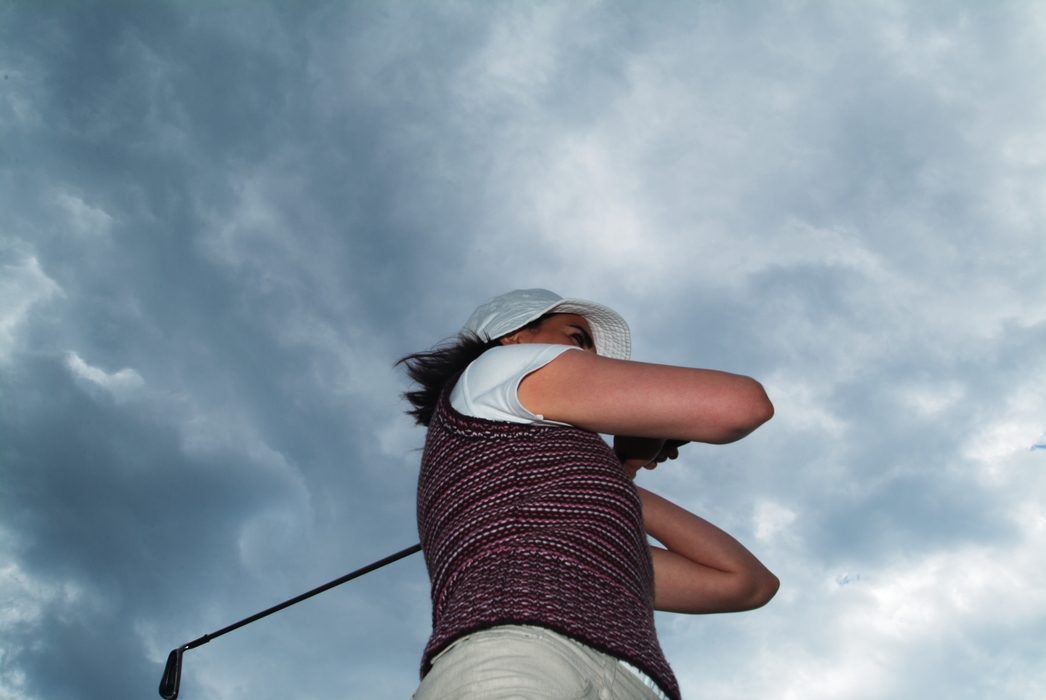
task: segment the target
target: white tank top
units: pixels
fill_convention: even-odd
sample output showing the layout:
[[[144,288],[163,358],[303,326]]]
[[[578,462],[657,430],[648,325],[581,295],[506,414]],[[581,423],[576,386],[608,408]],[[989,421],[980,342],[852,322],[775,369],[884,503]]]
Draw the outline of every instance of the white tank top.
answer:
[[[544,366],[569,349],[581,350],[575,346],[543,344],[515,344],[491,348],[468,366],[451,392],[450,401],[453,408],[466,415],[490,420],[543,425],[567,425],[560,422],[545,420],[541,415],[532,413],[520,403],[517,395],[518,387],[523,378]]]

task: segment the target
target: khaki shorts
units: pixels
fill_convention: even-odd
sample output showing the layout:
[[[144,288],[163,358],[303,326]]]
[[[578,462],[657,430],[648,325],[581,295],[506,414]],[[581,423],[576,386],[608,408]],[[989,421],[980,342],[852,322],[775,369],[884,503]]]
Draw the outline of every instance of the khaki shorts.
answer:
[[[462,637],[434,658],[432,667],[412,697],[417,700],[663,700],[664,694],[648,685],[616,659],[554,632],[540,627],[511,625],[497,627]]]

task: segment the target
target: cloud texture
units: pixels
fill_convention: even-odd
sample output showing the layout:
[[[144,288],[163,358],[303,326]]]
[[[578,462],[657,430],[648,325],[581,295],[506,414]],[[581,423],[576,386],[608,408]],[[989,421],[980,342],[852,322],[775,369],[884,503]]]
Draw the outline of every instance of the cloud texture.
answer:
[[[394,360],[454,334],[478,303],[510,288],[539,286],[609,304],[631,322],[636,359],[730,370],[762,380],[777,408],[775,420],[735,446],[695,446],[642,480],[735,534],[783,579],[782,591],[765,609],[737,616],[658,616],[661,639],[687,698],[1041,698],[1046,691],[1046,328],[1046,12],[1040,3],[807,2],[751,3],[521,2],[213,3],[0,3],[0,699],[150,697],[170,649],[415,542],[414,485],[423,433],[402,416],[405,381]],[[186,654],[182,698],[409,698],[430,622],[423,562],[415,556]]]

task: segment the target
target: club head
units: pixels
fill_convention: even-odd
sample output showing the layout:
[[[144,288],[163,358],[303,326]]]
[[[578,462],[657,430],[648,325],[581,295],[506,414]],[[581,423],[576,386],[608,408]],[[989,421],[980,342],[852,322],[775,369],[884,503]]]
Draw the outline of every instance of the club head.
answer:
[[[167,700],[176,700],[179,692],[181,670],[184,647],[179,647],[170,652],[159,687],[159,695]]]

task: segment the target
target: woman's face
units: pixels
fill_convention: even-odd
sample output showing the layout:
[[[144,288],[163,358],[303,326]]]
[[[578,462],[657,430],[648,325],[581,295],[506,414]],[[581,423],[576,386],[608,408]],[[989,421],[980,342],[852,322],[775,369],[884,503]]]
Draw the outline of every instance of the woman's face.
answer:
[[[533,328],[524,328],[500,338],[502,345],[532,343],[573,345],[594,353],[596,352],[589,323],[584,317],[574,314],[552,314],[539,325]]]

